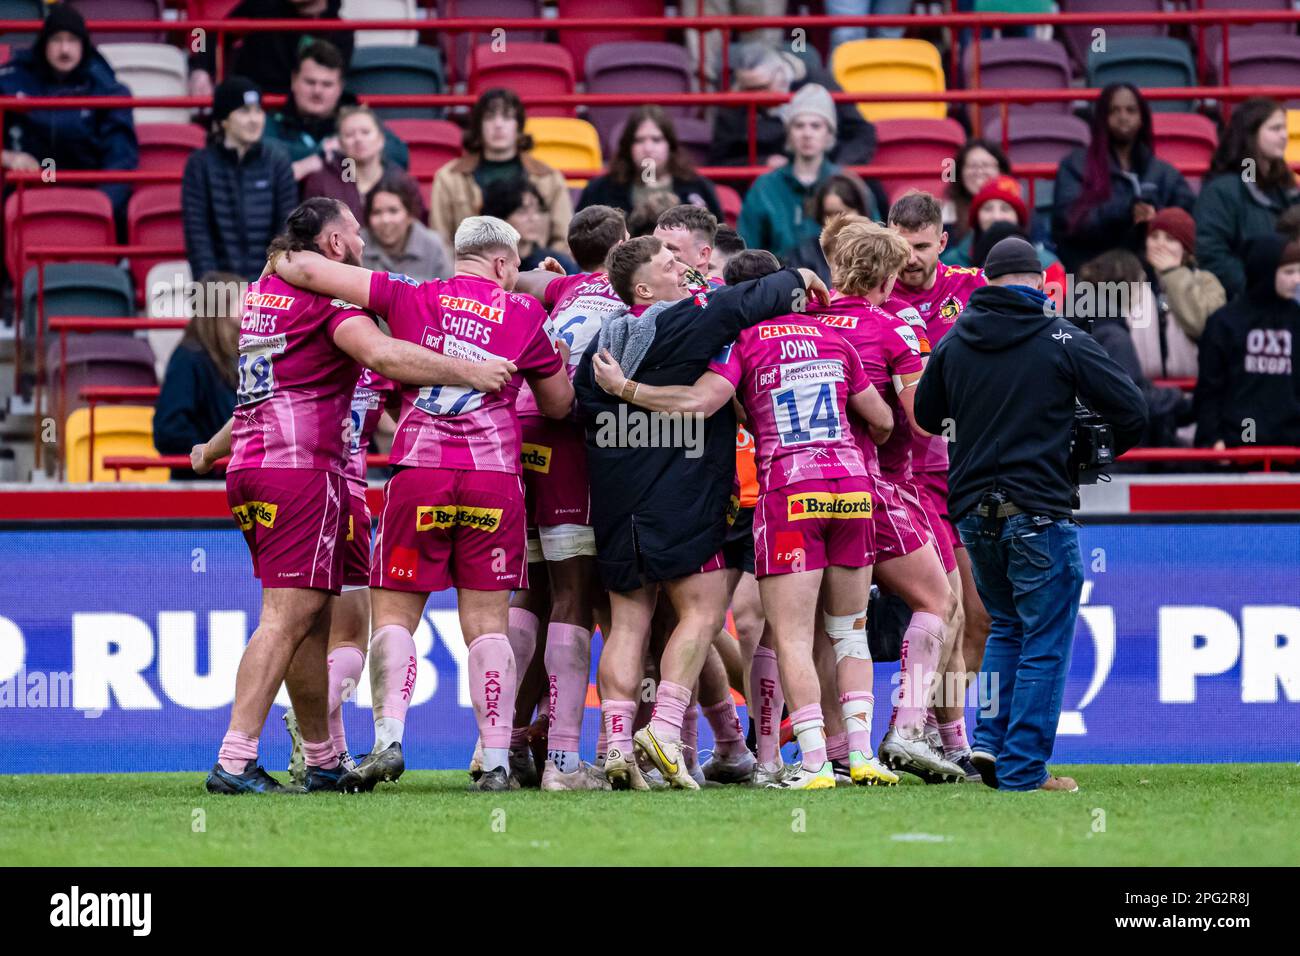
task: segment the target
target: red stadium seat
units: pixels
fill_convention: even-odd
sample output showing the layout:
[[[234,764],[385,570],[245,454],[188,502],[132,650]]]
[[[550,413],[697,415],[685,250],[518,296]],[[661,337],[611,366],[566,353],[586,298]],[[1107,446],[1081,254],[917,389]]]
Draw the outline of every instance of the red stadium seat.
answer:
[[[36,246],[109,246],[115,244],[116,236],[111,202],[104,193],[96,189],[45,186],[23,190],[22,197],[22,218],[19,222],[19,192],[12,193],[5,202],[5,264],[11,279],[21,273],[19,268],[32,263],[27,251]],[[101,256],[77,256],[79,260],[114,263],[117,257],[107,254]],[[22,236],[24,264],[18,263],[18,235]]]
[[[1217,132],[1214,122],[1202,115],[1193,113],[1160,112],[1152,114],[1155,151],[1159,158],[1172,164],[1208,164],[1217,146]],[[1187,176],[1189,184],[1194,189],[1199,189],[1200,177]]]
[[[135,245],[184,245],[181,192],[179,184],[138,187],[128,203],[127,216],[128,243]],[[176,257],[176,253],[150,258],[135,257],[129,263],[138,301],[143,302],[147,286],[146,280],[149,270],[156,264]]]
[[[187,0],[187,18],[192,19],[227,19],[231,11],[239,4],[240,0]]]
[[[735,189],[723,183],[715,183],[714,187],[723,213],[723,217],[726,223],[734,228],[737,224],[743,203],[742,199]]]
[[[437,19],[490,17],[505,19],[542,19],[542,0],[437,0]],[[468,63],[471,48],[489,39],[488,34],[442,33],[441,42],[449,82],[466,81],[469,71]],[[517,43],[541,43],[544,39],[543,24],[539,23],[539,29],[509,31],[505,38],[507,46]]]
[[[941,196],[948,185],[942,176],[966,140],[965,132],[957,121],[950,119],[898,119],[876,120],[877,149],[872,159],[872,165],[899,166],[914,166],[917,171],[917,175],[904,178],[881,179],[881,183],[890,203],[909,189],[920,189]]]
[[[385,122],[385,127],[406,144],[410,155],[409,171],[414,178],[421,181],[430,180],[435,172],[447,162],[461,156],[463,131],[457,124],[446,120],[394,119]]]
[[[1289,11],[1292,7],[1290,0],[1192,0],[1189,6],[1193,9],[1248,11]],[[1251,24],[1239,23],[1231,25],[1229,32],[1230,53],[1233,42],[1236,38],[1263,34],[1295,36],[1296,27],[1294,22],[1266,22]],[[1204,29],[1203,40],[1197,27],[1189,27],[1190,41],[1192,45],[1202,44],[1211,58],[1222,55],[1222,27],[1211,26]],[[1267,82],[1281,84],[1287,82],[1279,79]],[[1244,83],[1231,77],[1233,84]]]
[[[139,146],[139,170],[152,172],[181,171],[190,155],[196,150],[203,148],[206,142],[206,134],[199,125],[188,123],[144,123],[136,126],[136,133]]]
[[[574,66],[570,54],[562,47],[554,44],[509,42],[503,49],[494,50],[491,44],[483,44],[475,48],[470,56],[468,89],[471,94],[477,95],[490,88],[505,87],[520,93],[535,95],[573,93],[575,88]],[[576,117],[576,109],[571,106],[529,106],[528,116]]]
[[[607,0],[558,0],[558,18],[567,21],[594,18],[607,18],[613,15],[620,17],[661,17],[665,15],[663,0],[621,0],[613,5]],[[665,31],[653,29],[625,29],[621,30],[567,30],[558,32],[560,44],[566,48],[578,66],[580,80],[587,61],[587,54],[594,48],[602,44],[624,41],[644,41],[661,42],[666,39]]]

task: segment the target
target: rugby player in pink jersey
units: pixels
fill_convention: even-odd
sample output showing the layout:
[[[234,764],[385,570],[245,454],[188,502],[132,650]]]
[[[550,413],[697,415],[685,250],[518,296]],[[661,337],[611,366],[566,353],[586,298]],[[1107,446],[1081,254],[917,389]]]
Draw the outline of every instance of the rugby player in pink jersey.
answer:
[[[503,360],[481,365],[424,350],[381,333],[372,316],[355,304],[302,290],[274,275],[266,275],[249,287],[241,325],[237,406],[234,416],[217,436],[190,452],[196,473],[205,474],[219,458],[231,453],[226,479],[228,500],[252,555],[254,574],[263,583],[260,621],[240,660],[229,728],[205,785],[210,792],[225,794],[285,791],[257,762],[258,738],[280,684],[287,684],[303,737],[307,768],[304,790],[337,790],[342,772],[328,729],[326,651],[334,596],[341,588],[350,496],[345,486],[351,420],[349,406],[362,365],[393,379],[414,383],[446,383],[498,392],[508,383],[515,368]],[[271,246],[272,257],[313,248],[315,258],[339,264],[359,262],[364,244],[357,221],[344,203],[317,197],[303,203],[288,218],[286,230]]]
[[[944,666],[945,695],[955,698],[940,701],[933,719],[946,756],[961,764],[969,760],[963,701],[966,678],[979,670],[991,622],[975,587],[970,560],[948,514],[947,442],[943,437],[917,438],[913,446],[914,485],[940,541],[947,569],[955,563],[963,623],[961,639]],[[901,314],[910,306],[925,324],[931,348],[935,348],[959,317],[974,290],[987,284],[981,269],[949,266],[937,261],[947,242],[938,199],[925,192],[913,192],[900,197],[891,208],[888,219],[890,227],[908,241],[912,251],[885,309]]]
[[[402,772],[401,736],[416,672],[413,636],[431,592],[456,587],[460,624],[467,644],[470,692],[483,745],[483,773],[474,785],[481,792],[511,789],[508,757],[517,683],[516,660],[507,635],[510,591],[527,585],[524,503],[520,467],[521,439],[515,400],[526,376],[542,414],[556,418],[569,414],[574,393],[544,310],[532,297],[512,292],[518,273],[517,230],[492,216],[463,219],[455,234],[455,276],[421,283],[400,274],[374,272],[307,253],[281,259],[276,268],[288,279],[327,294],[357,300],[388,320],[393,335],[434,352],[478,362],[505,359],[517,370],[500,393],[439,386],[403,389],[401,414],[389,459],[396,472],[386,486],[370,576],[374,625],[371,659],[372,690],[378,706],[374,749],[341,783],[345,789],[364,792]]]
[[[888,442],[879,448],[879,471],[873,476],[878,498],[875,513],[878,555],[875,574],[880,584],[902,598],[913,612],[904,638],[895,721],[879,746],[880,758],[893,769],[959,780],[965,773],[932,748],[925,736],[925,718],[946,650],[954,640],[959,603],[946,578],[922,508],[906,487],[910,475],[913,390],[922,375],[921,342],[912,326],[880,308],[909,254],[906,243],[887,229],[860,217],[828,224],[828,260],[837,294],[828,307],[815,310],[814,317],[838,330],[856,348],[869,378],[876,384],[893,409],[897,422]]]
[[[825,630],[834,650],[841,705],[852,739],[852,778],[859,783],[898,782],[871,754],[869,723],[871,662],[866,633],[866,610],[873,556],[872,496],[862,453],[850,426],[849,408],[866,420],[874,439],[883,441],[893,426],[893,412],[865,376],[855,349],[836,333],[800,314],[775,317],[743,330],[692,386],[658,387],[629,382],[607,354],[595,357],[598,382],[613,395],[630,389],[634,403],[656,412],[713,414],[738,395],[756,439],[759,494],[754,523],[755,569],[776,648],[782,680],[803,759],[799,771],[769,786],[782,789],[826,789],[837,785],[826,750],[821,690],[812,657],[819,594]],[[778,271],[780,263],[767,251],[749,250],[735,256],[725,271],[728,282]]]

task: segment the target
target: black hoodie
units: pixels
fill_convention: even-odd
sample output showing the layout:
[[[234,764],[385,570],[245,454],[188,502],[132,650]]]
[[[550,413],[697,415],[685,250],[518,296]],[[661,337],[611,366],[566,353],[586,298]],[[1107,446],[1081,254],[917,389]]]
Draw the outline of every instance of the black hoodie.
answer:
[[[1245,249],[1246,290],[1210,316],[1199,344],[1199,371],[1195,399],[1197,418],[1196,445],[1208,448],[1221,439],[1228,448],[1247,444],[1300,446],[1300,380],[1294,367],[1296,347],[1300,340],[1300,304],[1276,295],[1275,279],[1286,240],[1271,234],[1250,240]]]
[[[1112,426],[1117,456],[1137,443],[1146,427],[1147,411],[1142,395],[1129,377],[1086,332],[1045,310],[1045,300],[1026,289],[991,285],[975,290],[952,330],[933,351],[916,391],[914,411],[919,425],[934,434],[949,434],[949,514],[956,520],[975,507],[984,493],[997,487],[1025,512],[1062,517],[1071,514],[1074,483],[1067,467],[1076,395]]]

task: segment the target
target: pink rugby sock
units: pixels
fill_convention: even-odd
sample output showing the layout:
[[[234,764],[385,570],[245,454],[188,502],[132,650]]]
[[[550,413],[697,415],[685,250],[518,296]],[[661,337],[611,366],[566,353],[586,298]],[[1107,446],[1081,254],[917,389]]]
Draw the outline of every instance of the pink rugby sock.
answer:
[[[729,694],[721,701],[708,707],[701,708],[712,730],[715,740],[715,752],[724,757],[736,754],[745,750],[744,733],[741,726],[734,701]]]
[[[634,721],[638,706],[636,701],[605,699],[601,702],[602,720],[605,729],[608,752],[617,750],[625,759],[634,759],[632,738]]]
[[[871,726],[874,707],[874,694],[859,691],[842,693],[839,698],[845,723],[849,751],[857,751],[867,757],[872,755],[870,739]]]
[[[342,707],[344,700],[354,699],[359,679],[364,667],[365,654],[354,645],[342,644],[330,653],[327,660],[329,693],[328,702],[328,726],[331,740],[337,752],[342,753],[348,748],[342,715]]]
[[[575,752],[579,750],[589,673],[591,631],[573,625],[553,623],[548,626],[545,656],[549,688],[549,750]]]
[[[237,775],[243,773],[249,760],[256,760],[258,753],[258,738],[231,730],[224,735],[217,760],[226,772]]]
[[[533,659],[540,623],[538,617],[527,609],[511,607],[508,614],[507,636],[514,655],[516,680],[521,681]]]
[[[642,700],[638,702],[636,711],[633,720],[633,731],[639,730],[650,723],[655,704],[654,700],[647,701]]]
[[[970,749],[966,734],[965,722],[964,717],[955,721],[937,724],[942,743],[945,757],[951,759],[968,753]]]
[[[370,650],[372,695],[375,719],[393,718],[404,722],[411,697],[417,671],[415,647],[411,632],[399,625],[387,625],[377,629],[372,637]]]
[[[803,768],[810,771],[818,771],[828,758],[826,741],[824,731],[824,718],[819,704],[810,704],[793,711],[790,716],[792,727],[800,746]]]
[[[757,701],[750,704],[755,725],[757,758],[762,765],[771,766],[780,760],[780,725],[784,699],[775,651],[761,646],[756,649],[751,668],[751,690]]]
[[[603,715],[603,703],[602,705],[602,717],[596,745],[595,757],[598,764],[602,762],[608,750],[608,736]]]
[[[333,769],[339,766],[339,759],[332,741],[328,740],[317,742],[303,740],[303,744],[306,766],[322,769]]]
[[[927,697],[941,655],[943,643],[943,621],[936,615],[926,612],[917,612],[912,615],[904,640],[907,651],[906,666],[902,668],[900,676],[899,701],[895,723],[913,739],[923,733],[927,711]]]
[[[651,730],[663,740],[680,741],[686,711],[691,701],[692,693],[691,689],[667,680],[661,680],[658,685],[655,704],[650,722]]]
[[[507,636],[501,633],[487,633],[475,639],[469,647],[470,692],[481,739],[485,749],[510,749],[516,685],[515,658]]]
[[[848,759],[850,746],[848,732],[843,732],[826,737],[826,754],[829,759],[842,761]]]
[[[686,764],[689,772],[698,766],[698,732],[699,710],[698,706],[694,704],[689,704],[682,716],[681,735],[682,748],[686,759]]]

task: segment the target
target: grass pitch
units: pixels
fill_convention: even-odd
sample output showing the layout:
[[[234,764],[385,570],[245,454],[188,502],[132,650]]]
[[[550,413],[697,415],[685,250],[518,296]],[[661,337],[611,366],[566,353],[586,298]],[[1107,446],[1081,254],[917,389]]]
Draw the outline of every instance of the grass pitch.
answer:
[[[1079,779],[1081,793],[1002,794],[977,785],[927,787],[910,778],[897,788],[858,788],[806,793],[777,793],[730,787],[691,793],[467,793],[465,772],[413,772],[368,796],[214,797],[202,790],[202,773],[0,777],[0,858],[8,865],[456,865],[1199,865],[1297,865],[1300,861],[1299,773],[1294,764],[1063,766],[1055,769]]]

